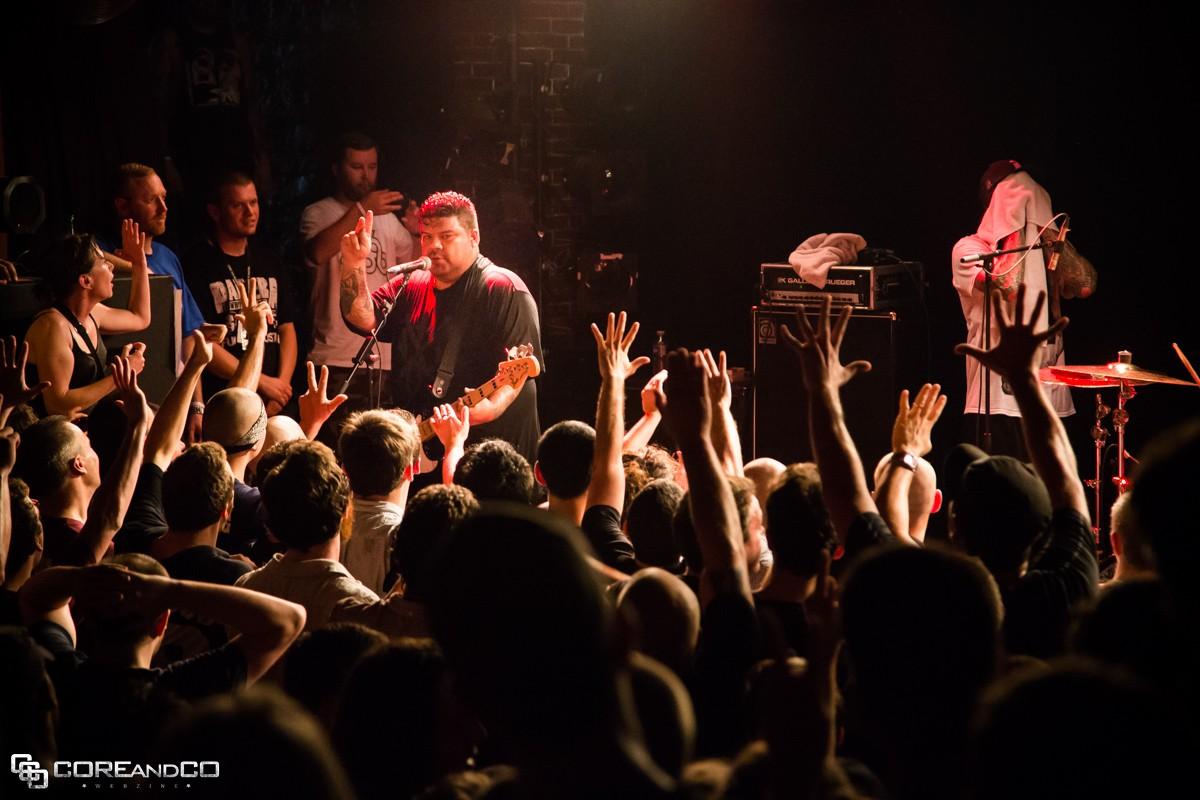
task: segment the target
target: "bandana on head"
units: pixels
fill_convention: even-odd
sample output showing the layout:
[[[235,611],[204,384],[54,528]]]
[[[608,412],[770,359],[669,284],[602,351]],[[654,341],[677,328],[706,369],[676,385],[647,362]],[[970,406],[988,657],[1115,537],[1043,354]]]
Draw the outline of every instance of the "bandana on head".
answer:
[[[268,419],[264,406],[260,406],[259,414],[256,420],[246,432],[234,442],[224,446],[225,451],[230,454],[247,451],[251,449],[264,438]]]

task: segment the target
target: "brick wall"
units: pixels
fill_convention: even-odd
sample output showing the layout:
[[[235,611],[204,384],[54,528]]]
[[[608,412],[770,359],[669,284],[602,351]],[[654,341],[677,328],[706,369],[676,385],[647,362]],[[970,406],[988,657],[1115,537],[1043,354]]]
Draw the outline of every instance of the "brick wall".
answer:
[[[516,13],[518,77],[518,108],[514,127],[519,167],[517,178],[532,209],[539,177],[535,168],[536,131],[532,93],[546,80],[547,91],[540,97],[544,114],[543,209],[544,223],[552,252],[568,246],[583,225],[584,217],[561,188],[571,158],[585,150],[586,127],[563,108],[562,97],[567,82],[587,61],[585,34],[586,2],[541,0],[454,0],[446,7],[450,29],[456,102],[508,107],[507,93],[510,87],[510,33]]]

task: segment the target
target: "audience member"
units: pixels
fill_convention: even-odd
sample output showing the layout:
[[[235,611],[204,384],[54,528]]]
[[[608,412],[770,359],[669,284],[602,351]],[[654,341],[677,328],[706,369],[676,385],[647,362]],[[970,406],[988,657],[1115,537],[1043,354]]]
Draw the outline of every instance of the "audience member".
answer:
[[[422,603],[427,601],[434,587],[433,570],[436,556],[446,544],[455,527],[479,509],[479,504],[472,492],[464,487],[452,485],[433,485],[420,490],[409,501],[404,518],[396,533],[389,576],[385,585],[395,585],[398,579],[402,595],[408,600]]]
[[[560,517],[515,504],[497,504],[464,521],[452,536],[441,560],[430,608],[435,630],[461,698],[505,749],[520,774],[516,781],[520,796],[600,798],[616,796],[667,797],[672,792],[671,778],[652,762],[642,738],[632,702],[628,661],[616,641],[614,611],[597,586],[579,531]]]
[[[125,436],[116,461],[102,483],[97,456],[83,431],[64,417],[55,415],[44,418],[25,431],[18,452],[14,473],[28,484],[31,497],[38,502],[43,529],[45,548],[43,560],[46,564],[84,565],[97,563],[113,550],[112,541],[120,527],[131,499],[142,460],[142,451],[149,424],[150,411],[130,361],[124,353],[113,361],[113,377],[127,420]]]
[[[590,426],[578,421],[568,420],[555,424],[544,431],[538,442],[534,473],[537,483],[545,488],[549,499],[548,508],[553,512],[561,514],[576,525],[581,523],[586,506],[587,492],[590,483],[596,431]]]
[[[318,365],[328,366],[333,384],[341,387],[349,377],[353,360],[362,343],[362,337],[351,331],[343,321],[340,305],[341,264],[339,258],[342,237],[353,230],[360,217],[372,212],[376,219],[371,235],[371,253],[365,268],[368,293],[388,282],[387,267],[410,260],[417,254],[414,239],[393,212],[403,209],[404,196],[399,192],[377,188],[378,150],[374,140],[363,134],[349,131],[339,137],[330,163],[335,186],[333,194],[305,208],[300,223],[307,265],[314,273],[312,288],[313,341],[309,356]],[[327,432],[328,441],[335,442],[341,419],[352,411],[391,405],[388,381],[375,377],[380,394],[377,398],[369,397],[368,384],[371,370],[360,369],[348,391],[351,401],[335,418]],[[383,343],[377,345],[378,360],[373,366],[384,373],[391,370],[390,345]]]
[[[1093,596],[1098,585],[1098,571],[1086,497],[1071,444],[1061,421],[1048,403],[1035,367],[1042,343],[1069,324],[1064,316],[1044,331],[1037,331],[1025,315],[1025,286],[1017,289],[1015,308],[1011,313],[998,296],[993,298],[1000,332],[999,342],[987,352],[969,345],[958,345],[956,351],[973,357],[1005,378],[1022,413],[1022,426],[1036,475],[1020,462],[999,455],[969,464],[959,481],[951,519],[952,535],[960,537],[969,553],[979,556],[996,578],[1005,602],[1005,643],[1010,653],[1049,657],[1062,651],[1071,612],[1076,604]],[[1029,320],[1037,320],[1046,299],[1044,291],[1035,300]],[[1040,555],[1034,553],[1035,543],[1045,546]]]
[[[1034,799],[1160,797],[1177,795],[1191,784],[1190,766],[1195,750],[1194,731],[1186,730],[1178,711],[1144,685],[1117,671],[1085,662],[1066,661],[1020,673],[993,688],[982,709],[974,741],[976,760],[970,795],[985,800],[1020,797]]]
[[[387,643],[388,637],[372,628],[352,623],[334,623],[318,629],[302,633],[290,649],[284,661],[282,686],[288,695],[300,703],[321,722],[327,732],[332,732],[339,696],[346,686],[347,679],[355,665],[365,654]],[[369,730],[377,732],[376,726],[372,725]]]
[[[192,785],[210,797],[285,797],[291,800],[355,800],[352,787],[325,733],[315,719],[298,704],[271,686],[258,686],[246,691],[217,696],[195,706],[164,734],[162,744],[156,751],[158,761],[167,763],[194,760],[197,753],[205,753],[221,765],[219,778]]]
[[[864,554],[846,577],[841,602],[846,648],[853,669],[850,724],[857,751],[887,787],[891,795],[900,798],[959,797],[965,781],[967,756],[965,746],[969,722],[979,696],[1000,665],[1000,631],[1003,612],[995,581],[976,560],[935,548],[919,549],[894,546]]]
[[[349,503],[349,483],[328,447],[317,442],[299,441],[289,443],[281,462],[264,474],[261,484],[262,496],[267,512],[270,531],[287,549],[257,569],[239,578],[238,585],[297,602],[307,610],[308,627],[315,628],[325,624],[338,601],[351,597],[371,602],[379,599],[377,594],[357,580],[340,562],[340,528]]]
[[[1130,502],[1132,495],[1127,492],[1118,496],[1111,509],[1110,520],[1110,542],[1117,565],[1110,584],[1126,580],[1156,576],[1154,555],[1144,533],[1139,526],[1134,510]]]
[[[341,560],[346,569],[365,586],[377,593],[385,592],[384,580],[391,561],[394,532],[402,520],[420,442],[415,424],[407,413],[374,410],[355,413],[344,422],[338,441],[338,453],[353,493],[351,531],[342,548]]]
[[[755,487],[755,494],[765,511],[768,497],[775,483],[784,472],[787,466],[776,459],[768,457],[760,457],[746,463],[743,469],[744,476],[752,481]]]
[[[137,163],[127,163],[119,166],[113,179],[112,200],[117,219],[122,223],[122,247],[120,255],[135,264],[135,276],[139,259],[136,242],[127,241],[125,233],[126,221],[132,221],[135,230],[141,230],[141,245],[150,273],[170,277],[176,289],[181,292],[182,325],[180,336],[186,336],[203,324],[204,319],[188,286],[181,263],[176,254],[159,239],[165,234],[168,208],[166,203],[167,193],[160,176],[151,167]],[[110,251],[114,248],[104,247]]]
[[[755,597],[756,609],[761,617],[766,612],[774,615],[793,655],[803,657],[807,654],[808,623],[803,604],[815,593],[824,558],[833,558],[838,540],[823,499],[820,476],[814,464],[801,463],[788,466],[775,483],[766,503],[766,536],[775,557],[770,581]]]
[[[348,675],[338,705],[333,738],[359,800],[387,800],[398,797],[414,797],[445,774],[463,769],[483,736],[483,731],[456,696],[442,654],[432,640],[402,639],[376,648],[359,659]]]
[[[108,564],[89,567],[58,567],[39,572],[21,591],[22,613],[35,639],[55,657],[49,669],[61,709],[58,745],[62,756],[74,759],[116,758],[137,761],[144,757],[179,700],[195,700],[257,681],[285,651],[303,627],[305,615],[302,607],[261,594],[229,587],[169,579],[161,565],[147,556],[126,554]],[[154,670],[149,666],[162,641],[172,609],[185,610],[230,626],[238,635],[222,648]],[[86,653],[77,648],[75,617],[81,618],[80,637],[87,641]]]
[[[673,670],[677,676],[685,680],[691,677],[696,645],[700,628],[700,606],[694,592],[677,577],[662,569],[651,567],[640,570],[623,585],[617,600],[617,607],[632,627],[635,649]]]
[[[674,574],[682,574],[684,568],[683,557],[674,537],[672,527],[674,518],[684,498],[685,492],[670,479],[658,479],[650,482],[636,494],[629,505],[625,528],[639,566],[658,567]]]
[[[271,312],[257,385],[247,387],[258,392],[263,399],[269,417],[280,413],[292,398],[292,378],[297,362],[298,343],[295,324],[299,312],[289,274],[272,250],[253,239],[259,224],[259,200],[255,182],[243,173],[229,172],[218,176],[206,209],[211,223],[211,235],[185,252],[184,262],[190,287],[206,320],[227,326],[226,338],[214,347],[214,356],[206,371],[203,386],[205,396],[210,396],[224,387],[233,375],[248,343],[247,331],[239,318],[241,311],[241,293],[237,284],[257,283],[257,297],[266,299]]]
[[[51,256],[44,284],[52,301],[52,307],[36,316],[25,335],[31,372],[43,390],[41,402],[46,412],[71,417],[87,411],[117,388],[109,371],[108,355],[101,335],[145,330],[151,323],[151,310],[146,257],[141,248],[148,237],[135,222],[127,220],[122,225],[124,248],[130,251],[134,267],[127,309],[117,309],[104,304],[114,293],[113,265],[102,255],[94,237],[84,234],[69,235],[60,241]],[[143,370],[145,345],[138,342],[123,352],[137,374]]]
[[[535,481],[532,468],[523,456],[508,442],[497,439],[489,439],[467,448],[455,471],[454,483],[469,489],[479,501],[500,500],[529,504],[533,499]]]

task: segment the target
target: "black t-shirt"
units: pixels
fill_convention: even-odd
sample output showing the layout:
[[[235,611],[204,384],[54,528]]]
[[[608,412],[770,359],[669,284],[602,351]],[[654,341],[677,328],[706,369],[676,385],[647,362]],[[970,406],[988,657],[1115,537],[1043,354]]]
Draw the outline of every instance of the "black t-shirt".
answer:
[[[1043,658],[1053,657],[1062,651],[1072,612],[1077,603],[1095,594],[1098,584],[1098,568],[1094,552],[1094,541],[1089,520],[1073,509],[1063,508],[1055,511],[1051,519],[1047,549],[1022,577],[1012,583],[1000,587],[1005,607],[1004,629],[1006,646],[1010,654],[1025,654]]]
[[[162,564],[172,578],[232,586],[239,577],[252,570],[252,566],[238,559],[232,558],[225,551],[206,545],[198,545],[180,551],[162,560]]]
[[[806,610],[803,603],[767,599],[755,594],[754,599],[756,615],[760,630],[767,630],[766,616],[770,613],[779,624],[787,645],[795,656],[807,658],[808,652],[809,628]],[[761,641],[758,653],[758,659],[775,658],[775,653],[769,651],[767,647],[768,642]]]
[[[260,490],[234,478],[234,501],[227,538],[224,542],[230,552],[248,555],[259,561],[254,555],[258,547],[267,541],[266,513]]]
[[[249,243],[246,253],[240,256],[227,255],[211,242],[204,242],[191,248],[184,253],[183,263],[189,287],[206,322],[226,325],[229,331],[222,345],[236,358],[240,359],[245,349],[245,329],[234,317],[240,304],[233,276],[237,277],[239,283],[244,284],[248,274],[252,276],[257,285],[258,298],[269,301],[275,320],[267,329],[262,369],[263,374],[274,376],[278,374],[280,355],[279,325],[296,321],[297,307],[292,282],[287,272],[270,250]],[[205,397],[224,388],[228,382],[206,371],[203,378]]]
[[[54,684],[60,707],[59,748],[61,758],[94,758],[139,760],[153,744],[162,727],[178,710],[180,701],[192,701],[235,689],[246,682],[246,661],[241,649],[235,646],[226,646],[160,669],[112,668],[90,663],[86,656],[75,648],[67,631],[54,622],[42,621],[30,626],[31,636],[54,656],[47,670]]]
[[[397,303],[379,337],[393,346],[391,379],[394,399],[400,406],[416,414],[427,415],[434,404],[455,401],[469,388],[477,388],[496,375],[499,362],[505,360],[507,348],[529,343],[543,368],[538,313],[534,300],[520,277],[482,257],[451,288],[435,290],[432,275],[426,271],[414,272],[401,290],[402,278],[396,278],[373,292],[377,318],[381,318],[384,300]],[[503,415],[489,424],[472,427],[469,442],[495,437],[509,442],[532,463],[536,458],[536,446],[540,431],[537,413],[536,381],[531,378]],[[434,382],[453,324],[460,328],[461,339],[453,374],[442,399],[435,398],[429,388]]]
[[[132,498],[121,528],[114,539],[116,551],[121,553],[130,552],[148,553],[151,542],[166,533],[167,527],[162,501],[163,470],[153,463],[142,463]]]
[[[748,706],[747,676],[760,650],[756,610],[749,600],[735,593],[721,593],[712,598],[702,611],[700,632],[697,644],[694,676],[689,682],[696,714],[698,731],[696,756],[700,758],[735,755],[748,740],[750,731],[750,716]]]
[[[581,521],[581,527],[596,556],[603,564],[630,575],[638,571],[640,567],[636,561],[634,547],[621,528],[619,511],[611,506],[603,505],[594,505],[587,508]]]
[[[60,517],[52,517],[42,519],[44,550],[41,567],[58,566],[78,566],[92,564],[95,556],[80,539],[79,535],[83,528],[83,523],[77,520]],[[111,555],[114,549],[111,542],[106,555]]]

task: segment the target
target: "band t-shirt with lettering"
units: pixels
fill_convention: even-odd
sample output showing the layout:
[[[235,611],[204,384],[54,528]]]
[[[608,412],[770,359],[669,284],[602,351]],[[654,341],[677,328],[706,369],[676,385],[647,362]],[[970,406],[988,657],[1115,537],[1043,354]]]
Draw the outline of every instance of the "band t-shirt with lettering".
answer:
[[[188,249],[184,260],[189,285],[206,322],[227,325],[227,333],[223,345],[236,360],[244,354],[247,341],[245,327],[235,318],[241,311],[237,285],[246,286],[247,275],[253,279],[257,288],[257,298],[269,302],[275,320],[267,328],[261,373],[271,376],[278,376],[280,357],[279,325],[295,323],[298,313],[292,279],[271,250],[250,244],[241,256],[230,256],[209,241]],[[226,387],[228,381],[206,371],[202,377],[205,398]]]

